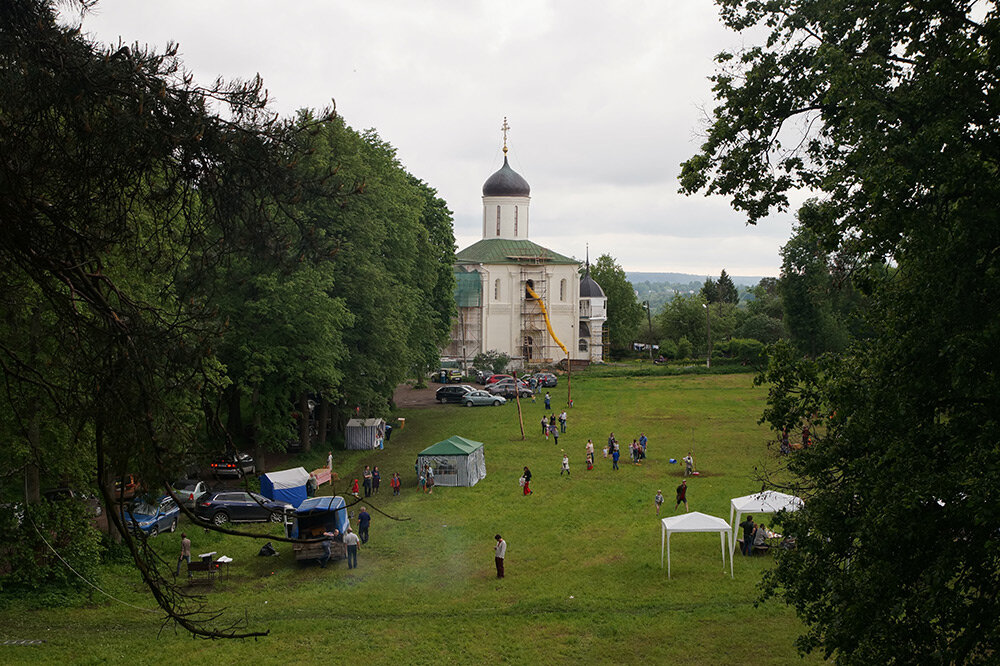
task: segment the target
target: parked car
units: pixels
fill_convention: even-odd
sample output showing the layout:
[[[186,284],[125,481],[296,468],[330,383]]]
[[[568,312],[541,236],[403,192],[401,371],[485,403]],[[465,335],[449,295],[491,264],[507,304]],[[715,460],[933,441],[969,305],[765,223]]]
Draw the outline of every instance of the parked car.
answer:
[[[511,375],[503,374],[493,374],[487,379],[485,383],[487,386],[505,379],[513,379]]]
[[[172,498],[168,496],[164,496],[154,501],[143,498],[137,499],[132,502],[124,513],[126,527],[133,531],[140,531],[153,538],[163,531],[174,532],[177,526],[180,510]]]
[[[521,397],[531,397],[534,393],[527,383],[521,380],[517,380],[516,389],[515,388],[515,380],[512,378],[508,378],[488,385],[486,390],[493,395],[499,395],[504,397],[510,399],[515,397],[515,391],[517,391]]]
[[[194,479],[184,479],[176,482],[172,484],[174,492],[183,506],[193,510],[196,504],[202,497],[208,493],[208,487],[204,482]]]
[[[548,372],[539,372],[534,375],[537,380],[540,387],[549,388],[556,387],[558,382],[555,374]]]
[[[437,402],[451,402],[458,403],[462,402],[465,395],[470,392],[476,390],[472,387],[467,385],[458,385],[456,386],[445,386],[437,390],[435,395]]]
[[[469,407],[475,406],[488,405],[498,406],[505,403],[506,399],[499,395],[494,395],[485,390],[475,390],[466,394],[463,399],[465,405]]]
[[[61,487],[46,490],[42,492],[42,497],[48,501],[53,502],[73,501],[82,503],[88,507],[88,513],[91,517],[93,525],[100,530],[106,530],[107,524],[107,518],[104,514],[103,507],[100,500],[92,494],[75,490],[67,487]]]
[[[238,478],[248,474],[255,474],[255,460],[248,453],[227,453],[217,458],[211,462],[210,466],[215,476],[234,476]]]
[[[228,522],[282,522],[286,513],[293,511],[293,506],[285,502],[268,499],[258,494],[241,491],[221,491],[207,494],[195,506],[195,515],[203,520],[210,521],[217,525],[222,525]]]
[[[128,474],[114,480],[114,499],[117,501],[133,499],[141,487],[139,480],[133,474]]]
[[[488,370],[478,370],[477,373],[477,377],[476,381],[480,384],[486,384],[488,380],[492,377],[494,373]]]

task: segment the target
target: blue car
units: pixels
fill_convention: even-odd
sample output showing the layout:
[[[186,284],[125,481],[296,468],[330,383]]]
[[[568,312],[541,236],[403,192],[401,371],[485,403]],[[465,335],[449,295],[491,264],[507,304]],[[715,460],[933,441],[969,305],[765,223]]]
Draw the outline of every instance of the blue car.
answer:
[[[140,531],[153,538],[162,531],[174,532],[177,526],[180,510],[172,498],[163,495],[159,500],[153,501],[146,499],[135,500],[124,513],[126,526],[133,531]]]

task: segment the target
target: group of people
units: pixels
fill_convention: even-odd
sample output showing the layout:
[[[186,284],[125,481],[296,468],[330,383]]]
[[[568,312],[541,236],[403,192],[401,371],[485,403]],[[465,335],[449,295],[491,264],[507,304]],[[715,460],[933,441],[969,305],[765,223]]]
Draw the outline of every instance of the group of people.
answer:
[[[640,465],[642,460],[646,459],[646,452],[648,443],[648,439],[643,432],[639,435],[638,439],[634,438],[632,442],[629,446],[630,459],[634,465]],[[612,470],[618,470],[621,453],[619,442],[612,431],[608,438],[607,445],[603,450],[604,458],[610,458],[612,461]],[[592,441],[588,440],[587,451],[592,465],[593,451]]]
[[[776,536],[780,536],[771,531],[762,523],[759,524],[755,523],[752,516],[748,516],[745,520],[738,525],[743,531],[743,541],[741,545],[741,551],[744,556],[753,556],[755,549],[764,550],[768,547],[767,540]]]
[[[432,467],[428,464],[424,464],[418,471],[418,483],[421,489],[424,493],[431,494],[433,493],[433,488],[435,483],[434,478],[434,472]]]
[[[359,483],[359,479],[354,478],[350,493],[355,497],[360,497],[361,488],[363,486],[365,498],[379,493],[381,475],[378,466],[371,467],[365,466],[363,473],[363,482]],[[398,473],[393,473],[390,479],[390,486],[394,496],[400,495],[401,480]]]
[[[566,426],[568,417],[567,413],[564,409],[557,417],[553,411],[547,418],[543,413],[540,422],[543,436],[548,439],[550,435],[554,438],[555,443],[558,444],[558,435],[567,433]],[[558,428],[557,424],[558,419]]]

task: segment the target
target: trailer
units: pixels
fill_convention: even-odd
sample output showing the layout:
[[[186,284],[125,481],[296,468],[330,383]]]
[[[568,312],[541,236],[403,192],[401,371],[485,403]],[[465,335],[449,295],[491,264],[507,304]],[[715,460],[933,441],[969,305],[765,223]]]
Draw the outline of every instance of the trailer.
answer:
[[[294,513],[290,533],[291,538],[310,539],[321,539],[324,532],[332,532],[336,529],[339,533],[332,543],[331,559],[342,559],[347,556],[342,537],[349,525],[345,500],[339,496],[322,496],[310,498],[302,502]],[[322,542],[317,541],[310,543],[294,543],[293,549],[297,561],[316,560],[323,556]]]

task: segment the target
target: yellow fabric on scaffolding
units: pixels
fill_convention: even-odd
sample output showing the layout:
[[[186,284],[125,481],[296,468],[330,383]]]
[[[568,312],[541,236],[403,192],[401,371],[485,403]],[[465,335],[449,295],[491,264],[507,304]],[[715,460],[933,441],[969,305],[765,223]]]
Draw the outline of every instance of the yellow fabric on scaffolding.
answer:
[[[556,344],[561,348],[564,353],[568,356],[568,351],[564,344],[559,339],[556,335],[553,329],[545,307],[541,299],[531,287],[526,285],[525,287],[527,292],[532,298],[536,300],[540,307],[549,332]]]

